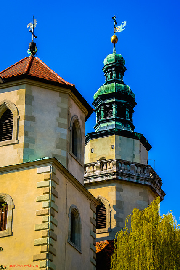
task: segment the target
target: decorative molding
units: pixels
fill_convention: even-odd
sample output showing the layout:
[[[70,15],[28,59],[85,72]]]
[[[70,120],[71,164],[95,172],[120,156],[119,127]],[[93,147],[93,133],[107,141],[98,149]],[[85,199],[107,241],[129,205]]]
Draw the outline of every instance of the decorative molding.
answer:
[[[162,183],[161,179],[150,165],[146,165],[119,159],[115,160],[111,159],[107,160],[99,160],[96,162],[85,164],[85,172],[84,181],[85,185],[89,185],[93,183],[96,183],[104,181],[113,180],[118,180],[137,183],[138,184],[145,185],[149,186],[163,201],[165,194],[163,190],[161,189]]]
[[[19,80],[3,83],[0,83],[0,89],[2,89],[15,86],[23,85],[24,88],[26,88],[26,84],[33,86],[39,87],[45,89],[51,90],[69,95],[69,96],[81,110],[85,115],[87,120],[94,110],[92,108],[87,102],[81,95],[75,87],[66,86],[66,85],[61,86],[57,85],[52,85],[52,81],[51,84],[41,82],[33,80],[33,79],[22,78]]]
[[[13,171],[13,172],[21,170],[25,170],[31,168],[35,168],[43,166],[51,165],[52,167],[56,166],[58,169],[69,182],[72,183],[77,190],[82,193],[91,201],[96,205],[98,205],[98,201],[96,199],[80,182],[63,166],[57,159],[53,157],[54,158],[44,158],[37,160],[31,161],[13,165],[3,166],[5,167],[0,167],[0,174],[2,174],[8,172],[8,173]],[[54,173],[51,174],[52,178],[51,180],[55,179]],[[54,181],[58,180],[56,176],[56,180],[55,180],[51,182],[53,187],[55,188],[55,186],[53,186]],[[46,174],[45,172],[44,177],[46,180]],[[47,181],[42,181],[42,183],[45,182]],[[43,184],[41,185],[45,185],[47,184]],[[46,186],[41,186],[44,187]]]

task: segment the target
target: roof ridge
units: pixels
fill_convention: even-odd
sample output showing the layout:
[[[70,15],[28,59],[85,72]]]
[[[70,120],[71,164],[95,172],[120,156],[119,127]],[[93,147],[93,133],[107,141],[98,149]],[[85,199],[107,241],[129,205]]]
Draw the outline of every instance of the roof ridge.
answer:
[[[18,64],[24,60],[30,57],[26,57],[22,59],[9,67],[0,72],[1,75],[3,73],[14,66]]]
[[[27,66],[25,70],[24,74],[27,74],[30,68],[30,64],[31,65],[33,60],[33,56],[30,56],[29,59],[29,63],[28,61]]]
[[[66,84],[68,84],[72,86],[76,86],[75,85],[70,83],[66,81],[61,77],[54,71],[43,62],[40,58],[36,57],[34,58],[38,59],[47,69],[48,67],[49,71],[55,75]]]

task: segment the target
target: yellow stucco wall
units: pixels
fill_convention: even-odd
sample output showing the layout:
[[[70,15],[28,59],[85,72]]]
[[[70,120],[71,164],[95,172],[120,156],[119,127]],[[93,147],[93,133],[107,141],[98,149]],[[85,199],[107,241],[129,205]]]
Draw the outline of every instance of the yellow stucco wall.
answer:
[[[8,270],[10,265],[16,265],[14,268],[12,267],[9,269],[20,269],[17,265],[39,265],[37,262],[33,262],[33,255],[37,253],[40,247],[34,247],[34,239],[41,237],[41,233],[34,230],[35,223],[40,223],[41,217],[36,217],[36,210],[42,209],[40,205],[36,202],[36,198],[40,195],[40,190],[37,189],[37,182],[42,181],[42,175],[37,175],[37,168],[33,168],[31,169],[24,169],[2,173],[0,176],[0,193],[8,194],[12,197],[15,208],[13,210],[13,221],[12,230],[13,234],[10,236],[0,238],[0,244],[3,248],[0,259],[1,264],[8,266]]]
[[[92,193],[94,197],[98,198],[99,195],[107,200],[108,202],[106,206],[106,211],[108,212],[110,222],[107,227],[106,231],[102,233],[99,233],[99,229],[95,231],[97,232],[96,237],[97,241],[103,240],[107,239],[112,240],[114,239],[116,233],[124,227],[127,216],[132,213],[133,208],[137,208],[141,210],[145,208],[154,200],[156,196],[154,192],[147,186],[142,185],[130,182],[120,181],[113,182],[109,181],[105,183],[96,183],[93,185],[86,185],[86,188]]]
[[[93,270],[93,266],[91,262],[90,263],[90,258],[93,257],[93,253],[89,246],[93,244],[93,239],[90,234],[90,231],[94,229],[90,221],[90,217],[93,217],[93,214],[90,208],[90,202],[85,195],[81,192],[71,183],[58,171],[56,171],[56,175],[59,180],[59,184],[56,189],[57,189],[59,196],[58,200],[59,211],[57,217],[58,222],[57,233],[58,238],[54,246],[59,253],[54,259],[54,263],[58,266],[57,269],[77,270],[84,269]],[[69,210],[71,205],[74,205],[78,208],[81,220],[82,229],[81,236],[81,249],[82,253],[76,250],[68,241],[69,216]]]
[[[58,160],[83,184],[84,168],[84,156],[85,134],[85,118],[86,110],[73,94],[71,94],[70,90],[48,85],[41,83],[30,82],[23,85],[19,86],[17,81],[17,86],[8,86],[4,89],[1,89],[0,98],[0,105],[5,101],[9,101],[15,105],[18,111],[17,136],[17,141],[9,144],[8,145],[0,143],[0,166],[6,166],[12,164],[18,164],[22,162],[30,161],[45,157],[54,157]],[[75,114],[78,118],[81,131],[81,159],[76,159],[71,153],[71,120]]]
[[[25,85],[20,85],[22,86],[18,86],[10,87],[6,89],[1,89],[0,98],[0,104],[3,104],[5,100],[6,101],[11,101],[11,103],[15,104],[16,107],[18,111],[18,138],[18,143],[6,145],[6,146],[1,145],[0,148],[0,166],[6,166],[10,164],[17,164],[22,162],[23,161],[23,157],[24,137],[24,126],[25,106]]]
[[[67,162],[68,163],[67,167],[68,169],[75,177],[79,181],[83,184],[84,180],[84,157],[85,137],[85,115],[76,103],[71,99],[69,99],[69,124],[70,129],[68,129],[68,147],[69,151]],[[77,158],[72,154],[71,149],[71,134],[70,134],[73,122],[72,122],[75,115],[78,119],[80,128],[80,131],[81,135],[80,142],[82,144],[77,147],[81,150],[81,153],[79,157]]]
[[[135,162],[143,164],[147,164],[148,156],[148,152],[139,140],[137,140],[117,135],[114,135],[110,136],[96,139],[90,140],[85,147],[85,164],[88,163],[95,162],[101,158],[105,157],[107,159],[121,159],[126,160],[131,162]],[[93,149],[93,153],[92,154],[91,149]]]
[[[95,162],[101,158],[104,157],[107,159],[115,159],[115,147],[112,150],[111,145],[113,145],[115,146],[115,135],[112,136],[110,136],[96,139],[90,140],[86,146],[85,147],[85,164],[88,163]],[[93,149],[93,153],[92,154],[91,149]]]
[[[93,243],[95,236],[94,232],[95,228],[91,220],[95,221],[91,207],[91,194],[88,195],[86,189],[74,178],[56,161],[56,167],[52,162],[46,164],[47,161],[38,161],[30,163],[25,163],[21,165],[14,166],[4,169],[0,167],[0,199],[2,194],[7,194],[11,196],[14,204],[12,224],[12,235],[3,237],[3,231],[0,232],[0,246],[4,248],[1,252],[0,263],[8,267],[6,269],[21,269],[26,265],[30,265],[36,269],[42,268],[42,263],[46,263],[46,259],[40,259],[46,254],[41,250],[47,247],[47,244],[43,243],[46,239],[47,228],[36,229],[40,224],[41,226],[48,225],[48,214],[37,215],[37,211],[45,211],[49,209],[53,209],[54,214],[51,215],[52,223],[51,232],[58,238],[55,240],[51,239],[51,244],[56,253],[53,257],[53,270],[63,269],[72,270],[86,269],[93,270],[94,268],[92,261],[95,255]],[[81,220],[81,253],[68,242],[69,236],[69,231],[70,219],[69,210],[72,205],[76,206],[79,212]],[[49,187],[50,181],[53,187],[52,192],[56,191],[51,199],[52,205],[49,204]],[[33,261],[33,258],[38,256],[38,260]]]

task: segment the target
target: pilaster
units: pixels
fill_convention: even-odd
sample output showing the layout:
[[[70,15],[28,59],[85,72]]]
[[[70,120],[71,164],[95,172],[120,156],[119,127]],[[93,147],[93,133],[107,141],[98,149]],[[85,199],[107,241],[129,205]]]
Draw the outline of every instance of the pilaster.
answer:
[[[56,176],[56,168],[52,165],[37,168],[37,174],[42,174],[44,179],[43,181],[37,183],[37,187],[40,191],[40,195],[35,200],[42,205],[42,209],[36,211],[36,216],[41,216],[43,221],[39,224],[35,224],[34,231],[41,231],[41,238],[34,239],[34,246],[40,246],[41,248],[40,253],[33,256],[33,261],[39,261],[41,269],[47,269],[56,270],[56,267],[53,261],[54,256],[56,256],[56,249],[53,247],[55,242],[57,239],[56,229],[58,225],[58,220],[57,222],[56,216],[58,212],[58,207],[56,204],[56,200],[58,197],[58,193],[55,187],[59,184],[59,180]]]

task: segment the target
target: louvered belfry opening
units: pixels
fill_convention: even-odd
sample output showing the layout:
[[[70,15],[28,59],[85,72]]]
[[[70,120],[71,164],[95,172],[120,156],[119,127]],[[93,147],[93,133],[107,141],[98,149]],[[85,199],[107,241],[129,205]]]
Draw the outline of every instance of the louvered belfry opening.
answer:
[[[4,202],[0,202],[0,231],[2,231],[6,230],[7,218],[8,207],[7,203]]]
[[[101,204],[97,206],[96,211],[96,229],[101,229],[106,228],[106,209],[103,203],[101,201]]]
[[[10,109],[6,109],[6,110],[2,115],[0,119],[0,141],[4,141],[13,139],[12,138],[13,128],[13,115]]]

